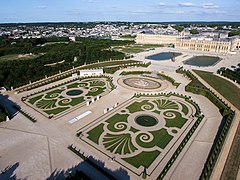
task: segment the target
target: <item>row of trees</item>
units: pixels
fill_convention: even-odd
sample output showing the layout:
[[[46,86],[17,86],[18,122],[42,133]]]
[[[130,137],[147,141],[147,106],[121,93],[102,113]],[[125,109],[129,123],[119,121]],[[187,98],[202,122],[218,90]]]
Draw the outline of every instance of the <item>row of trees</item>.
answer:
[[[232,31],[231,32],[230,31],[228,35],[229,37],[233,36],[240,35],[240,31]]]
[[[82,38],[78,38],[78,42],[61,43],[51,44],[43,46],[39,45],[44,41],[29,39],[19,39],[17,44],[11,45],[13,40],[6,39],[0,46],[0,51],[2,50],[3,54],[24,53],[28,53],[39,54],[39,56],[33,59],[4,61],[0,61],[0,86],[4,86],[9,89],[11,86],[16,87],[20,86],[29,82],[30,81],[35,81],[45,77],[45,75],[52,75],[57,73],[61,71],[67,70],[75,66],[83,65],[85,63],[91,63],[101,61],[105,61],[111,59],[117,59],[129,58],[125,54],[111,49],[111,46],[122,45],[126,45],[133,42],[125,41],[115,41],[98,39]],[[26,47],[29,42],[31,46]]]
[[[232,71],[231,69],[223,67],[218,70],[217,73],[234,81],[238,83],[239,85],[240,83],[240,65],[237,69],[236,67],[236,70]]]
[[[0,122],[5,121],[7,116],[7,113],[5,109],[0,105]]]

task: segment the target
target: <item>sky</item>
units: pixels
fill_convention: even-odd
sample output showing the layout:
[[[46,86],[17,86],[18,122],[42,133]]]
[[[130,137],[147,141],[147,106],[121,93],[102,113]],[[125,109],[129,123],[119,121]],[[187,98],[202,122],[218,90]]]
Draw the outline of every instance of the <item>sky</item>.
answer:
[[[1,0],[0,9],[0,23],[38,22],[77,22],[100,21],[127,21],[150,22],[186,21],[240,21],[240,0],[172,0]]]

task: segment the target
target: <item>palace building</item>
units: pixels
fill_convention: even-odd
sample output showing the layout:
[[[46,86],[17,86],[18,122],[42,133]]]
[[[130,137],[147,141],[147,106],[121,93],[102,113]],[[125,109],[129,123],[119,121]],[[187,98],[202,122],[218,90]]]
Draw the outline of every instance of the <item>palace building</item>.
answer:
[[[136,43],[141,44],[155,44],[170,45],[174,45],[174,47],[181,49],[183,49],[199,51],[214,52],[219,53],[226,53],[233,52],[240,49],[240,38],[239,36],[235,36],[230,38],[227,37],[223,38],[209,37],[199,36],[191,36],[182,34],[180,35],[169,35],[153,34],[139,33],[141,34],[137,34],[136,41]]]

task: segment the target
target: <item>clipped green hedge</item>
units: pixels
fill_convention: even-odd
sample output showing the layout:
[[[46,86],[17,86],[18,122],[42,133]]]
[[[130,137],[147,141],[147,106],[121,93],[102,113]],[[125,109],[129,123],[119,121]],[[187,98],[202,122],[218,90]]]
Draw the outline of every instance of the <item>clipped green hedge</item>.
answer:
[[[1,122],[5,121],[7,116],[7,112],[5,108],[0,105],[0,122]]]
[[[191,81],[185,88],[186,91],[202,95],[206,97],[214,104],[218,107],[223,117],[213,144],[208,156],[201,174],[200,179],[210,179],[213,170],[216,162],[220,153],[226,137],[234,117],[235,113],[227,104],[209,89],[204,86],[191,72],[187,70],[188,71],[184,70],[182,67],[176,70],[177,73],[185,74],[189,79],[190,77]]]
[[[181,83],[176,82],[173,78],[161,73],[159,73],[157,74],[163,77],[163,78],[172,83],[172,85],[176,86],[177,88]]]

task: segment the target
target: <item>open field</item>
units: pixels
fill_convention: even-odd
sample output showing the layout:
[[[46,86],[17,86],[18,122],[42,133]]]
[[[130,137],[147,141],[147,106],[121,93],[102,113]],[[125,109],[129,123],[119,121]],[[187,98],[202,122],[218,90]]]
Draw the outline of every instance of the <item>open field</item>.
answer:
[[[143,45],[137,44],[133,45],[126,46],[122,48],[118,49],[121,52],[125,53],[134,54],[139,53],[145,51],[149,49],[160,47],[164,47],[162,45],[152,44],[145,44]]]
[[[22,54],[12,54],[10,55],[0,56],[0,61],[4,61],[15,60],[22,60],[33,59],[39,57],[39,55]]]
[[[239,109],[240,109],[240,91],[238,87],[229,81],[217,76],[210,72],[202,71],[198,70],[194,70],[195,74],[196,73],[202,78],[210,85],[235,106]]]
[[[121,60],[117,61],[114,61],[100,62],[96,64],[91,65],[87,65],[79,69],[95,68],[101,67],[105,67],[114,66],[127,64],[131,63],[135,63],[139,61],[131,60]]]

